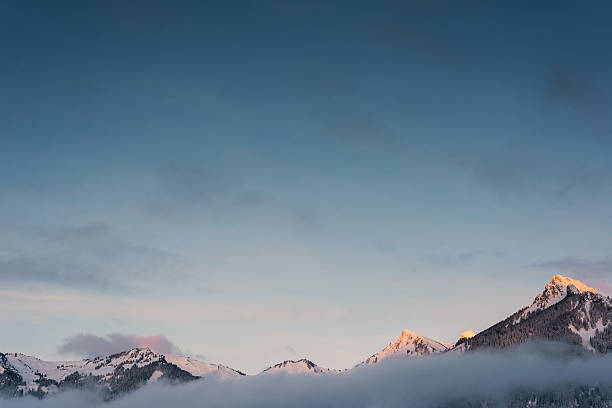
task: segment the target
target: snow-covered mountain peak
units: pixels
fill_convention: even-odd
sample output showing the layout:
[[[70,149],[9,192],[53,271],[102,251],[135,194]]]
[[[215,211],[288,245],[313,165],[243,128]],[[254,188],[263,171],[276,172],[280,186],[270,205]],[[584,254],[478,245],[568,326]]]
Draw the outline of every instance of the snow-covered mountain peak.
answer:
[[[403,331],[402,329],[402,334],[400,334],[400,339],[404,338],[405,339],[410,339],[414,338],[418,336],[419,335],[414,332],[412,332],[409,330],[404,329]]]
[[[270,373],[268,374],[276,373],[299,374],[327,374],[340,372],[337,370],[320,367],[311,361],[306,359],[301,359],[299,360],[286,360],[273,366],[267,368],[261,373]]]
[[[521,316],[523,318],[537,311],[543,310],[554,305],[564,299],[569,294],[576,294],[588,292],[600,295],[598,291],[578,280],[560,275],[555,275],[545,287],[542,293],[536,296],[536,297],[531,305],[525,309]]]
[[[595,293],[599,295],[599,292],[593,288],[588,286],[582,282],[578,280],[560,275],[554,275],[551,280],[546,286],[547,289],[549,286],[562,287],[567,287],[572,284],[581,293],[586,291]]]
[[[612,299],[601,294],[596,290],[577,280],[556,274],[545,287],[542,293],[538,294],[530,306],[526,306],[504,320],[479,333],[472,338],[459,340],[455,349],[470,350],[482,348],[505,348],[536,339],[559,340],[579,345],[592,352],[605,353],[612,349]]]
[[[85,359],[88,361],[114,360],[119,359],[124,360],[128,359],[135,360],[146,360],[144,359],[159,360],[163,353],[157,353],[147,347],[142,348],[134,348],[105,357],[96,357],[92,359]]]
[[[409,357],[426,355],[443,352],[448,350],[449,346],[434,340],[430,339],[408,330],[403,330],[401,334],[397,340],[391,343],[380,352],[373,355],[361,364],[373,364],[385,359],[392,357]]]
[[[430,339],[408,330],[403,330],[401,334],[397,340],[389,344],[383,351],[396,351],[407,346],[414,346],[416,351],[421,345],[423,349],[421,354],[429,354],[429,351],[446,351],[447,346],[434,340]]]

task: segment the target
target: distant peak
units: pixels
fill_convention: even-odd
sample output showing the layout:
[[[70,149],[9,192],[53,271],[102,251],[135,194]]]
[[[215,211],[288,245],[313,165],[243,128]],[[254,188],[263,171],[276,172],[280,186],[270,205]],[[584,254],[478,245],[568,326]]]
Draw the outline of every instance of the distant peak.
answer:
[[[273,366],[267,368],[262,372],[267,373],[276,373],[299,374],[314,374],[335,373],[339,371],[327,368],[322,368],[306,358],[303,358],[299,360],[286,360]]]
[[[411,331],[404,329],[401,334],[400,337],[401,338],[410,338],[417,337],[417,334]]]
[[[541,293],[536,297],[531,305],[523,310],[520,316],[514,322],[514,324],[518,323],[520,320],[537,311],[543,310],[558,303],[569,295],[574,295],[586,292],[589,292],[597,295],[601,295],[598,291],[578,280],[560,275],[554,275]]]
[[[266,371],[277,368],[282,368],[287,367],[293,365],[298,365],[303,364],[307,366],[309,368],[315,367],[317,365],[307,359],[303,358],[302,359],[296,360],[286,360],[284,361],[267,368],[267,369],[263,370]]]
[[[144,353],[148,354],[149,353],[155,353],[153,352],[155,351],[148,347],[136,347],[126,351],[126,353],[137,354]]]
[[[407,330],[403,330],[400,336],[396,341],[392,342],[381,351],[373,355],[360,364],[373,364],[379,361],[390,357],[409,356],[416,356],[427,355],[446,351],[449,347],[448,346],[436,341],[422,336],[414,332]]]
[[[566,286],[572,285],[581,293],[586,291],[598,294],[600,293],[594,288],[588,286],[582,282],[578,280],[560,275],[556,275],[552,277],[551,282],[547,285],[561,286],[568,287]]]
[[[116,358],[126,356],[136,357],[137,356],[142,356],[155,355],[155,352],[148,347],[135,347],[130,349],[120,352],[107,356],[100,356],[87,360],[101,360],[107,358]]]
[[[295,360],[287,360],[280,364],[286,364],[284,365],[291,364],[296,364],[303,363],[309,366],[315,366],[315,364],[311,361],[305,358],[301,358],[303,359]]]

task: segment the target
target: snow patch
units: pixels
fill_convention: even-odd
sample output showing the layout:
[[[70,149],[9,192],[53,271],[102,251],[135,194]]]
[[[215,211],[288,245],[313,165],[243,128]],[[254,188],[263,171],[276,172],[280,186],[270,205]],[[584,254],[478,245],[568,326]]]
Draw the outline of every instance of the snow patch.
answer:
[[[601,318],[595,325],[588,329],[577,329],[571,324],[569,325],[569,329],[580,336],[582,340],[582,344],[585,349],[595,352],[596,350],[591,346],[590,341],[593,336],[595,336],[598,332],[602,332],[605,328]]]
[[[166,353],[164,355],[167,362],[175,365],[183,370],[188,372],[192,375],[198,377],[203,377],[210,374],[214,374],[218,375],[222,378],[233,378],[242,376],[238,372],[222,365],[211,364],[195,360],[187,357]]]
[[[163,376],[163,373],[159,370],[155,370],[151,376],[147,381],[147,383],[149,383],[156,382],[159,378]]]

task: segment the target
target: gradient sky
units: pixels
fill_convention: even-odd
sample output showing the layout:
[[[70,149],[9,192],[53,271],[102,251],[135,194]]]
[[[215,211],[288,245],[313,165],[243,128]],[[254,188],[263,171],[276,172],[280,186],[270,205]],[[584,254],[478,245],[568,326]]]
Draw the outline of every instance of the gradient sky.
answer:
[[[184,353],[253,373],[282,360],[306,357],[323,366],[346,368],[372,355],[407,328],[443,342],[454,342],[463,330],[483,330],[529,302],[556,273],[577,277],[605,293],[612,294],[612,34],[610,2],[448,2],[426,1],[370,2],[246,2],[0,1],[0,309],[3,313],[0,350],[60,359],[63,340],[76,334],[166,335]]]

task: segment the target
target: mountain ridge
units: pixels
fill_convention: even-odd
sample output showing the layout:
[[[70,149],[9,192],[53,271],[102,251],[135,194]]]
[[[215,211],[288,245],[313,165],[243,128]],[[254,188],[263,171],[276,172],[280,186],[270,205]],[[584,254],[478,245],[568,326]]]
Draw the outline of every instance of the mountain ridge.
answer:
[[[529,306],[523,307],[505,319],[478,333],[465,331],[455,343],[446,344],[404,329],[399,338],[354,367],[370,366],[389,359],[414,358],[451,352],[462,353],[485,348],[503,349],[532,340],[563,340],[588,352],[602,354],[612,351],[612,299],[577,280],[556,274]],[[19,353],[0,353],[0,394],[8,397],[31,395],[41,398],[67,389],[81,388],[92,389],[101,393],[104,399],[110,399],[155,381],[186,382],[213,376],[222,379],[235,379],[246,375],[239,371],[222,365],[206,363],[191,358],[168,353],[159,353],[148,348],[135,348],[108,356],[74,361],[46,361]],[[260,374],[274,374],[327,375],[343,373],[347,371],[321,367],[306,358],[298,360],[286,360],[265,369]]]
[[[230,378],[245,375],[240,372],[221,365],[204,363],[190,358],[167,353],[159,353],[147,348],[133,348],[126,351],[102,357],[72,361],[47,361],[20,353],[0,353],[0,393],[10,396],[31,395],[39,397],[74,388],[84,388],[93,389],[102,394],[104,399],[111,399],[120,394],[139,388],[147,383],[162,380],[173,382],[186,382],[212,375],[223,378]]]
[[[539,339],[550,340],[561,340],[578,345],[589,351],[599,353],[606,353],[612,350],[612,299],[575,280],[559,279],[560,275],[556,275],[546,287],[543,292],[536,297],[530,306],[526,306],[508,317],[468,339],[462,339],[456,344],[466,350],[484,348],[504,348],[522,343],[526,341]],[[574,282],[582,284],[577,286]]]

